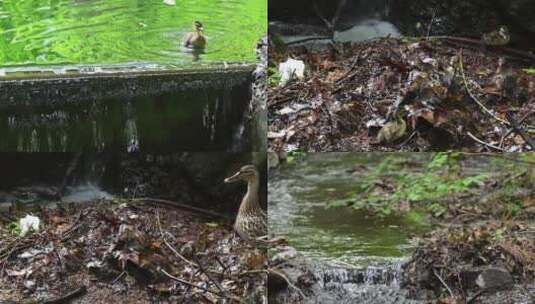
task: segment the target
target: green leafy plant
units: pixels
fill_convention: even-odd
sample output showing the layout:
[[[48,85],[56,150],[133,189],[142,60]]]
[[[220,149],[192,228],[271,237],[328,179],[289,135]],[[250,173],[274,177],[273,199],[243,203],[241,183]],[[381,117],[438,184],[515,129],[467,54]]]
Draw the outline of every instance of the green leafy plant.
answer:
[[[461,164],[463,155],[459,153],[436,153],[428,163],[422,166],[424,170],[403,171],[403,167],[407,163],[406,159],[393,156],[386,157],[355,185],[354,189],[346,200],[332,202],[331,207],[349,206],[355,209],[366,209],[371,210],[379,215],[387,216],[398,210],[398,206],[405,204],[418,205],[423,205],[425,210],[433,216],[440,217],[447,211],[447,202],[443,199],[455,194],[459,194],[481,186],[490,177],[486,174],[478,174],[465,176],[461,175],[462,168]]]
[[[278,85],[279,84],[281,79],[281,75],[276,67],[268,67],[268,84],[270,87],[274,87]]]
[[[20,226],[18,222],[12,222],[8,224],[7,228],[10,232],[11,233],[15,235],[19,235],[21,234],[21,230]]]
[[[302,151],[296,150],[297,151],[288,152],[286,159],[287,164],[288,163],[292,163],[298,160],[303,159],[306,155],[306,153]]]

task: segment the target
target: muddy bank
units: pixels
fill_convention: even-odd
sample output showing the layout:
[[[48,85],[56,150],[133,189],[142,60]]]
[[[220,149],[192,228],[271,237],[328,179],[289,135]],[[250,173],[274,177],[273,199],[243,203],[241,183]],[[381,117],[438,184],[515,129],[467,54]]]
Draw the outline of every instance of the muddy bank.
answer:
[[[145,303],[153,301],[165,301],[185,303],[210,303],[214,301],[261,303],[265,292],[264,253],[234,237],[229,221],[209,215],[155,205],[122,200],[114,201],[99,201],[82,205],[65,204],[55,209],[41,208],[30,210],[14,210],[1,218],[0,259],[2,271],[0,277],[0,298],[2,303],[30,303],[70,298],[72,303],[108,303],[112,302]],[[16,237],[17,227],[7,224],[31,211],[42,220],[40,232]]]
[[[471,303],[532,303],[535,299],[535,223],[535,194],[531,188],[522,188],[521,182],[514,192],[502,182],[498,182],[494,189],[488,190],[475,199],[463,199],[463,203],[450,203],[444,215],[437,219],[439,227],[420,239],[418,248],[412,256],[410,261],[403,266],[402,286],[410,290],[411,296],[422,297],[422,289],[427,292],[426,297],[438,298],[446,302],[464,301]]]
[[[532,55],[507,48],[488,48],[484,51],[477,44],[441,39],[433,40],[380,39],[356,44],[337,44],[325,47],[322,51],[310,50],[305,46],[270,51],[270,65],[274,67],[289,57],[305,61],[306,71],[304,80],[295,80],[284,86],[277,86],[280,75],[272,68],[270,76],[272,80],[268,93],[268,148],[273,151],[289,151],[298,149],[308,151],[428,151],[450,149],[470,151],[533,151],[535,143],[532,137],[535,75],[528,69],[535,61]]]

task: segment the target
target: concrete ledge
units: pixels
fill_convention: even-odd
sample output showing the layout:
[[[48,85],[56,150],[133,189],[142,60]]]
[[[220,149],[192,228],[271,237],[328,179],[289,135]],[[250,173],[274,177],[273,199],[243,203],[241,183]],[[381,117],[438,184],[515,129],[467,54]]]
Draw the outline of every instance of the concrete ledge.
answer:
[[[255,67],[253,64],[222,69],[188,70],[136,71],[122,72],[83,74],[76,73],[60,76],[53,74],[31,75],[31,78],[21,78],[20,75],[0,78],[0,109],[15,106],[58,106],[106,99],[110,98],[119,99],[127,99],[140,96],[169,93],[202,88],[227,88],[252,81],[251,74]]]

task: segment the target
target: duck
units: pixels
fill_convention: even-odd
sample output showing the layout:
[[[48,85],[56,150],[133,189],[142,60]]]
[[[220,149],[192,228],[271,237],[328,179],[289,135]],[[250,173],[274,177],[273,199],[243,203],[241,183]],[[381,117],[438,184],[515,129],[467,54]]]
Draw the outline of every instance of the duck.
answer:
[[[483,43],[490,46],[502,46],[507,45],[510,41],[510,33],[507,26],[503,25],[498,30],[490,32],[490,33],[483,34],[482,39]]]
[[[241,181],[245,181],[247,184],[247,191],[242,200],[239,209],[233,228],[241,238],[247,241],[255,241],[267,235],[267,214],[261,207],[259,203],[259,173],[254,165],[245,165],[239,169],[239,171],[224,180],[225,183],[232,183]]]
[[[196,49],[204,49],[206,45],[206,39],[204,35],[203,34],[204,29],[203,24],[199,21],[194,21],[193,25],[194,31],[186,34],[183,39],[183,45],[186,47]]]

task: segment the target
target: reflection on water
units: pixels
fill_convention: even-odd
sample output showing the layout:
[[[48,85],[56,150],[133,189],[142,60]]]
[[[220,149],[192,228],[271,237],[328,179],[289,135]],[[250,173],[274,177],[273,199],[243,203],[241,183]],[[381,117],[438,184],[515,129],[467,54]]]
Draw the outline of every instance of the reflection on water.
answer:
[[[161,0],[65,0],[53,1],[31,0],[2,0],[0,4],[0,66],[88,64],[147,63],[157,64],[188,65],[198,56],[202,62],[210,64],[228,62],[251,62],[255,61],[254,48],[257,40],[266,33],[267,5],[265,0],[180,0],[174,5],[167,5]],[[201,20],[204,25],[208,43],[204,54],[193,54],[190,50],[182,48],[182,36],[192,30],[193,20]]]
[[[270,177],[269,186],[269,222],[271,231],[275,234],[287,235],[291,245],[307,256],[321,260],[326,260],[343,265],[347,263],[362,266],[400,258],[408,254],[412,248],[407,239],[411,233],[421,231],[424,227],[416,227],[403,218],[393,216],[385,218],[373,217],[361,211],[351,211],[346,208],[326,208],[327,202],[345,198],[354,188],[359,179],[359,175],[347,171],[357,165],[376,165],[385,154],[361,153],[318,153],[308,155],[303,163],[283,166],[276,174]]]

